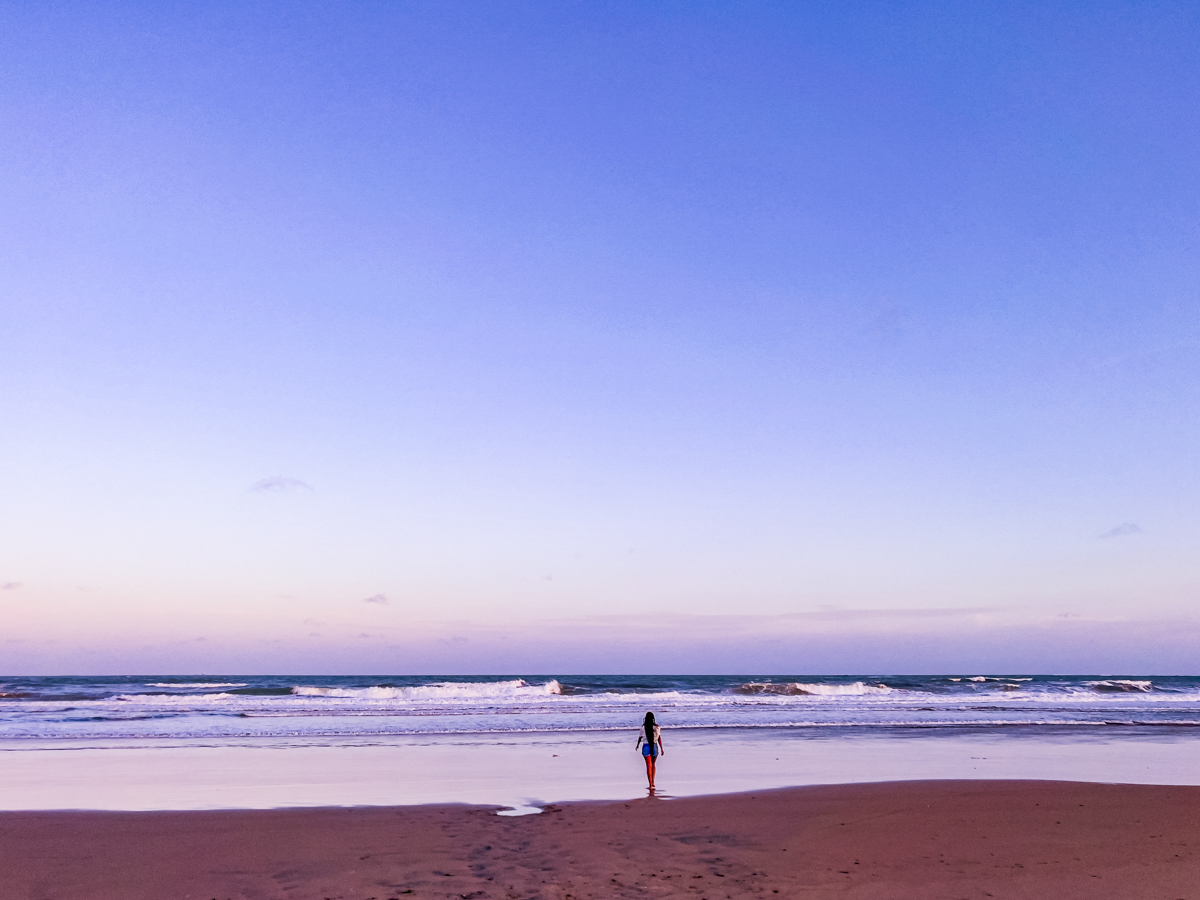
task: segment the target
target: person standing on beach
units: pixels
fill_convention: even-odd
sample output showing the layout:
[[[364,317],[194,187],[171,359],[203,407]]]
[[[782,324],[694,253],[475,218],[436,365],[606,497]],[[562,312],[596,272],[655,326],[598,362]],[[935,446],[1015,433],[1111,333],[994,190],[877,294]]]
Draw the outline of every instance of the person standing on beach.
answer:
[[[660,754],[665,755],[665,750],[663,746],[660,727],[656,724],[653,712],[647,712],[635,748],[640,748],[645,760],[650,793],[655,792],[655,775],[656,759]]]

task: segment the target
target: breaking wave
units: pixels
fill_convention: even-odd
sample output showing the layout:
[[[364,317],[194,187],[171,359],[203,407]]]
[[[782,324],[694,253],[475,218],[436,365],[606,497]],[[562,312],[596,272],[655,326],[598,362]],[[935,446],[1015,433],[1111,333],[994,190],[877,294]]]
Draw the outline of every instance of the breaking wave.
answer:
[[[1116,679],[1085,683],[1098,692],[1110,693],[1150,693],[1153,689],[1152,681],[1146,680],[1125,680]]]
[[[152,687],[173,688],[186,688],[193,689],[206,688],[245,687],[247,683],[243,682],[234,683],[232,682],[215,682],[211,683],[197,682],[161,682],[157,683],[150,683],[146,686]]]
[[[787,683],[759,682],[750,682],[738,685],[731,689],[734,693],[750,695],[817,696],[858,696],[872,694],[890,694],[894,689],[882,684],[874,685],[859,681],[847,684]]]
[[[539,685],[532,685],[520,678],[512,681],[494,682],[445,682],[420,686],[403,686],[383,685],[361,688],[345,688],[298,686],[292,688],[292,693],[298,696],[370,700],[480,700],[527,699],[533,697],[559,695],[563,693],[563,686],[555,679]]]

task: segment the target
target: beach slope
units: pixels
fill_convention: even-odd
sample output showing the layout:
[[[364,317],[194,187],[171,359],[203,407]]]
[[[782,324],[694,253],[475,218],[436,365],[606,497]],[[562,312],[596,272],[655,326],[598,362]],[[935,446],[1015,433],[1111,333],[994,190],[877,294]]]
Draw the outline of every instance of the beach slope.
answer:
[[[530,900],[645,897],[745,898],[1008,898],[1200,900],[1200,788],[1027,781],[942,781],[821,786],[719,796],[554,806],[539,815],[499,818],[492,809],[464,806],[133,813],[97,812],[13,812],[0,814],[0,897],[4,900],[133,900],[274,898]]]

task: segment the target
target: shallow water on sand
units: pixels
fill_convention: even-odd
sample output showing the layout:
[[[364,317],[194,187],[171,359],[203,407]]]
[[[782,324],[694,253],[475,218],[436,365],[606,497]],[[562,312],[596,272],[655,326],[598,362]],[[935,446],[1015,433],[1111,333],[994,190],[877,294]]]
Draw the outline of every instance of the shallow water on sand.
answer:
[[[645,794],[644,767],[631,735],[542,733],[510,735],[502,741],[479,735],[397,736],[354,741],[301,738],[186,740],[0,741],[0,809],[85,809],[140,810],[473,803],[531,810],[552,802],[627,799]],[[1033,729],[881,730],[848,734],[845,729],[731,729],[664,731],[667,753],[659,762],[658,787],[663,798],[816,784],[925,779],[1037,779],[1160,784],[1200,784],[1199,740],[1190,729],[1061,730]]]

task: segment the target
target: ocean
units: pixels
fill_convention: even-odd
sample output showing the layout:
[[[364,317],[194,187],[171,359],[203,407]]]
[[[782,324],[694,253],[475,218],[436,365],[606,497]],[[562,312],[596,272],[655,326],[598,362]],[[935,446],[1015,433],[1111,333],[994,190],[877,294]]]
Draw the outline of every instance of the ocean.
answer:
[[[187,809],[381,805],[457,802],[511,807],[514,812],[537,812],[550,802],[629,798],[645,794],[645,771],[634,744],[643,714],[653,710],[662,728],[667,752],[659,762],[659,797],[750,791],[797,785],[900,780],[1000,778],[1172,784],[1200,784],[1200,677],[1002,675],[969,673],[950,676],[577,676],[557,674],[484,677],[343,676],[238,676],[8,677],[0,680],[0,809]]]
[[[662,727],[674,730],[734,729],[815,730],[971,729],[981,731],[1037,726],[1043,729],[1130,726],[1166,729],[1200,726],[1200,677],[995,675],[967,674],[950,676],[598,676],[536,675],[481,677],[357,676],[245,676],[235,675],[0,678],[0,739],[69,740],[73,742],[129,738],[188,740],[274,738],[329,740],[411,735],[508,735],[516,733],[597,733],[634,730],[646,710],[654,711]]]

